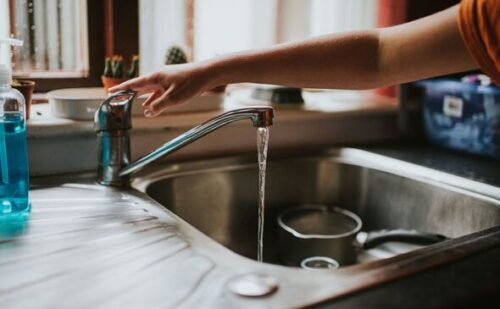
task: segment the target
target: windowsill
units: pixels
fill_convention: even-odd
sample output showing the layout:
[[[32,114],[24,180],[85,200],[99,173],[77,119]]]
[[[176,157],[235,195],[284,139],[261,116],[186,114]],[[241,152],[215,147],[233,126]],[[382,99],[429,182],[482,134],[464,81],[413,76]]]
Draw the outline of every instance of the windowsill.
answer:
[[[14,72],[14,78],[24,79],[31,78],[38,78],[45,79],[49,78],[52,79],[75,78],[87,78],[89,74],[88,69],[84,70],[76,71],[38,71],[40,72],[34,71],[19,72]]]
[[[397,99],[379,96],[367,91],[340,91],[334,94],[323,94],[319,92],[312,92],[310,96],[304,96],[308,104],[288,106],[290,105],[274,106],[276,118],[275,122],[287,122],[299,120],[305,121],[310,120],[343,118],[355,115],[377,114],[395,112],[397,108]],[[166,114],[153,118],[133,117],[133,125],[134,131],[191,128],[227,110],[259,104],[241,103],[238,96],[233,94],[227,96],[223,105],[222,109],[210,111]],[[93,121],[81,121],[61,118],[51,115],[49,103],[32,105],[31,116],[28,122],[28,135],[33,137],[50,136],[61,136],[85,134],[94,134]],[[34,95],[34,100],[42,101],[46,100],[45,94],[39,93]],[[317,98],[322,95],[322,101]]]

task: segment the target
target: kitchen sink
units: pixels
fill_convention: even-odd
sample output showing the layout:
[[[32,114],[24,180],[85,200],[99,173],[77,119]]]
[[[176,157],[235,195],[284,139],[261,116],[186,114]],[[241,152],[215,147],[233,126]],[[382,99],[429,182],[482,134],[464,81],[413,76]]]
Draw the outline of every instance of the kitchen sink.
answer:
[[[0,308],[63,307],[96,308],[297,308],[318,306],[346,308],[371,307],[451,307],[455,304],[472,304],[479,297],[488,301],[498,293],[500,266],[500,188],[360,149],[341,148],[300,154],[270,152],[267,177],[264,263],[257,262],[257,154],[223,158],[157,163],[148,167],[135,176],[130,189],[106,187],[95,183],[94,174],[62,175],[32,179],[30,194],[33,209],[25,221],[0,222]],[[291,247],[279,243],[277,215],[286,208],[317,204],[343,207],[359,215],[364,222],[363,231],[402,228],[446,235],[450,239],[427,246],[402,247],[400,243],[384,244],[368,251],[378,260],[359,259],[357,264],[343,264],[339,269],[307,270],[282,264],[279,248],[286,249]]]
[[[280,265],[277,215],[287,208],[315,204],[329,205],[345,208],[361,217],[364,231],[386,229],[406,229],[441,234],[453,239],[500,225],[500,200],[496,197],[482,194],[480,185],[473,190],[460,189],[461,182],[454,176],[362,150],[352,149],[333,149],[319,154],[271,156],[267,167],[265,216],[264,262]],[[237,254],[253,259],[257,256],[257,188],[258,176],[256,156],[184,162],[153,167],[142,173],[134,182],[134,186],[142,191],[200,231]]]

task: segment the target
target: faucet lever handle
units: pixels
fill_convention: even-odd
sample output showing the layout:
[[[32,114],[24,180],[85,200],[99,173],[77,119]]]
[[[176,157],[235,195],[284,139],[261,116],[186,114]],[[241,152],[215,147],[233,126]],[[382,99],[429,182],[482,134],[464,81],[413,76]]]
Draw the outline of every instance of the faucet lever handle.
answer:
[[[111,94],[100,106],[96,111],[94,119],[96,131],[127,130],[131,128],[131,114],[132,104],[137,92],[127,90]]]

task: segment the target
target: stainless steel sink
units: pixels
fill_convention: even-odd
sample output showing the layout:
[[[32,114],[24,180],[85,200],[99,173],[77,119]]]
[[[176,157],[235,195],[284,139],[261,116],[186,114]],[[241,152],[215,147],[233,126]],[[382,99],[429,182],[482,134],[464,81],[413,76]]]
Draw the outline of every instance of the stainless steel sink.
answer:
[[[34,208],[26,221],[0,222],[0,308],[38,307],[127,308],[299,308],[320,304],[356,307],[377,306],[376,299],[403,299],[417,307],[447,307],[450,295],[459,300],[497,289],[500,251],[500,189],[369,152],[355,149],[337,149],[311,155],[277,155],[271,152],[267,182],[266,262],[277,263],[276,216],[282,209],[305,203],[324,203],[348,208],[361,216],[367,229],[400,227],[444,234],[452,239],[389,258],[325,271],[313,271],[256,262],[257,186],[256,156],[215,159],[152,165],[135,178],[133,186],[140,191],[111,188],[95,184],[93,175],[70,175],[33,179],[30,196]],[[266,288],[259,297],[242,297],[256,289],[240,290],[248,285]],[[346,303],[350,298],[356,304]]]
[[[277,215],[286,208],[308,204],[323,204],[339,206],[350,210],[362,217],[364,230],[402,228],[442,234],[452,239],[500,225],[500,202],[497,196],[489,196],[483,192],[492,192],[476,183],[468,190],[462,188],[467,182],[456,177],[393,159],[354,149],[336,149],[316,155],[292,156],[281,156],[269,159],[266,179],[265,242],[264,253],[266,262],[279,263],[277,248]],[[256,258],[257,212],[257,166],[255,157],[240,157],[236,158],[207,160],[174,164],[160,170],[150,169],[135,181],[134,185],[199,230],[232,251],[252,259]]]

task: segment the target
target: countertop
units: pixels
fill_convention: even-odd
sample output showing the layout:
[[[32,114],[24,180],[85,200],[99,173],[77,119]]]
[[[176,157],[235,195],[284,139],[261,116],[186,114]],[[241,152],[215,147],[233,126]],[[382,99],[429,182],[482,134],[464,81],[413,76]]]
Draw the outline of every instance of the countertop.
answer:
[[[376,153],[441,171],[447,173],[500,188],[500,160],[455,151],[430,145],[424,142],[416,142],[412,143],[404,142],[392,143],[369,147],[365,147],[365,149]]]
[[[0,225],[0,308],[179,308],[183,307],[240,308],[284,308],[297,307],[336,297],[328,302],[343,308],[378,305],[384,306],[398,304],[417,308],[431,303],[418,295],[434,287],[443,288],[442,299],[434,299],[432,304],[443,305],[469,291],[476,297],[488,293],[499,282],[497,261],[500,255],[500,247],[492,247],[492,240],[479,238],[478,246],[484,246],[483,253],[469,258],[459,258],[458,262],[416,275],[416,261],[435,263],[435,255],[417,257],[404,263],[405,267],[380,264],[359,274],[348,270],[329,275],[259,263],[234,254],[207,237],[138,191],[105,188],[95,184],[85,175],[34,179],[31,194],[33,209],[28,221],[18,221]],[[457,173],[461,173],[465,164],[473,161],[480,165],[490,161],[456,155],[446,156],[446,152],[432,148],[420,147],[422,153],[415,151],[414,146],[393,144],[384,146],[368,147],[375,155],[384,154],[400,159],[449,172],[452,166],[461,166]],[[228,290],[227,281],[247,273],[261,273],[272,276],[279,284],[279,290],[269,298],[251,298],[238,296]],[[472,179],[482,179],[485,184],[499,180],[479,170]],[[391,267],[408,274],[401,279],[401,273],[392,278],[387,271]],[[485,290],[478,290],[477,282],[489,282]],[[441,165],[438,161],[438,153],[448,159]],[[446,281],[459,274],[464,275],[450,283]],[[451,284],[456,288],[453,293],[445,287]],[[386,284],[375,286],[381,279]],[[464,251],[457,247],[456,255]],[[497,235],[499,231],[488,232]],[[396,293],[397,297],[387,296]]]
[[[460,303],[460,295],[474,295],[461,303],[477,304],[478,295],[487,295],[491,301],[498,297],[492,290],[500,285],[500,250],[498,246],[445,266],[404,278],[388,277],[384,269],[369,269],[361,275],[345,271],[332,276],[258,263],[234,254],[206,236],[142,193],[134,190],[119,190],[101,187],[93,182],[94,175],[86,173],[95,167],[95,138],[91,123],[62,120],[53,121],[34,117],[30,133],[30,154],[37,175],[47,175],[47,170],[70,174],[52,177],[42,176],[33,178],[31,197],[33,208],[29,220],[18,220],[7,224],[0,222],[0,308],[167,308],[171,307],[284,308],[297,307],[337,297],[326,304],[345,308],[402,306],[413,307],[450,305],[450,299]],[[382,108],[378,105],[365,106],[364,110],[349,110],[338,104],[336,113],[308,112],[283,109],[277,113],[277,124],[271,133],[271,151],[289,151],[301,143],[301,148],[314,151],[334,145],[352,144],[378,155],[385,156],[440,172],[447,181],[477,189],[479,193],[497,199],[500,194],[500,161],[487,159],[436,148],[422,143],[393,142],[397,136],[395,119],[397,108],[392,101]],[[136,156],[149,151],[152,143],[161,143],[221,111],[161,118],[151,122],[143,118],[134,118],[133,151]],[[233,152],[255,150],[254,129],[236,123],[193,147],[191,152],[213,156],[231,152],[224,145],[234,145]],[[279,290],[270,298],[251,298],[238,296],[227,290],[227,281],[246,273],[270,273],[279,283]],[[442,289],[442,298],[434,300],[424,299],[431,288]],[[416,264],[407,263],[402,272],[412,273]],[[368,289],[354,293],[361,280]],[[478,281],[489,282],[485,289],[478,289]],[[374,282],[384,277],[384,284],[374,287]],[[72,160],[67,161],[67,152],[71,153]],[[447,286],[453,285],[456,289],[450,292]],[[485,248],[492,245],[484,239]],[[83,158],[81,153],[92,154]],[[47,106],[39,108],[46,112]],[[434,258],[423,256],[422,260]]]

